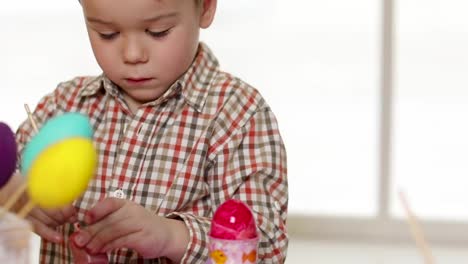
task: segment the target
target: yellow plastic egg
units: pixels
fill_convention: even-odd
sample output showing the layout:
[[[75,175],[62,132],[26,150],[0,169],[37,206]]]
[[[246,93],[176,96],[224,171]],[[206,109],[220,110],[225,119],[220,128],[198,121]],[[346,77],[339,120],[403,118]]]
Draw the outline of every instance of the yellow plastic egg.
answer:
[[[97,164],[97,154],[91,140],[84,138],[72,138],[60,141],[50,146],[40,153],[36,160],[32,163],[28,176],[28,192],[32,201],[44,208],[58,208],[70,204],[84,192],[90,180],[94,175]]]

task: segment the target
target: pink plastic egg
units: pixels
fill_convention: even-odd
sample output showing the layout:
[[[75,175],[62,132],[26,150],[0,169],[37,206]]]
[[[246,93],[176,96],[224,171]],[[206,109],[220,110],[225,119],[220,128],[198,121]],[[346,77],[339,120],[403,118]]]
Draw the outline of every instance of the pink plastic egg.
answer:
[[[211,227],[210,236],[215,238],[231,240],[250,239],[257,237],[257,230],[254,217],[249,207],[242,202],[237,200],[228,200],[221,205],[216,211],[213,217]]]

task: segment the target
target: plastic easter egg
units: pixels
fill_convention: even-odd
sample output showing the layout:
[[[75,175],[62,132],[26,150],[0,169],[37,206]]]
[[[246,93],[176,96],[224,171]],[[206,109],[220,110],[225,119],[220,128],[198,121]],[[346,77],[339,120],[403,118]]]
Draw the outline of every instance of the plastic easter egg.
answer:
[[[220,239],[233,240],[248,239],[257,238],[257,230],[254,217],[249,207],[239,200],[228,200],[221,205],[216,211],[212,219],[210,235],[212,237]]]
[[[28,192],[32,201],[44,208],[57,208],[69,204],[82,194],[85,190],[90,180],[94,175],[97,164],[97,154],[91,140],[82,138],[71,138],[59,142],[50,146],[42,152],[32,164],[28,175]]]
[[[21,171],[24,176],[28,175],[29,170],[31,165],[38,155],[49,146],[53,144],[68,138],[78,137],[92,139],[93,135],[93,130],[87,116],[79,113],[65,113],[48,120],[40,130],[37,135],[35,135],[27,145],[23,153],[21,165]]]
[[[0,122],[0,188],[4,186],[8,181],[10,179],[16,168],[17,158],[17,147],[14,133],[7,124]]]

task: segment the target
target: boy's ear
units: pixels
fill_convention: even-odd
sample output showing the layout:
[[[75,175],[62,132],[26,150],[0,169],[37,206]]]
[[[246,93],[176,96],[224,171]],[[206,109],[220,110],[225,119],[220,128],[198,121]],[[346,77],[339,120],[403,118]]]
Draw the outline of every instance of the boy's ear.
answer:
[[[200,26],[200,27],[204,29],[209,27],[211,24],[214,18],[216,10],[217,4],[217,0],[202,0],[201,2],[200,0],[201,7]]]

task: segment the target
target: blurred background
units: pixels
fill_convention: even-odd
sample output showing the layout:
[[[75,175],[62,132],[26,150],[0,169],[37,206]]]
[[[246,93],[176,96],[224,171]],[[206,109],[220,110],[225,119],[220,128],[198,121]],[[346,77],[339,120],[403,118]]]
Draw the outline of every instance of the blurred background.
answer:
[[[289,220],[290,244],[287,263],[424,263],[412,239],[398,196],[400,190],[405,192],[413,211],[421,222],[437,263],[463,263],[468,261],[468,193],[465,189],[468,185],[468,76],[465,72],[468,67],[468,15],[468,2],[461,0],[336,0],[318,1],[296,0],[220,0],[214,25],[202,33],[202,39],[214,50],[224,70],[231,72],[258,88],[276,113],[287,149],[290,191]],[[26,118],[22,104],[35,105],[41,97],[55,88],[58,83],[78,75],[95,75],[100,73],[89,45],[80,6],[77,1],[49,0],[19,0],[3,2],[0,12],[0,75],[2,82],[0,101],[0,119],[15,128]],[[36,236],[33,240],[33,264],[38,260],[38,240]]]

